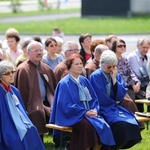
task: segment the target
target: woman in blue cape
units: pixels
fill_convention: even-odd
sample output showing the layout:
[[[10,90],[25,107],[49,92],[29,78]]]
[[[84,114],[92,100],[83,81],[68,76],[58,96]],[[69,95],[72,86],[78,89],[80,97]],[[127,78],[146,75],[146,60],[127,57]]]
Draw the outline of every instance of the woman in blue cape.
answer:
[[[54,123],[58,125],[65,126],[71,126],[73,127],[73,131],[71,136],[71,140],[69,145],[69,149],[72,150],[87,150],[91,148],[91,147],[96,150],[100,149],[101,145],[115,145],[114,139],[111,130],[109,126],[105,121],[100,115],[98,112],[99,112],[99,105],[97,99],[97,97],[93,89],[88,80],[84,77],[80,75],[82,73],[83,65],[83,57],[78,54],[73,54],[68,58],[67,62],[67,66],[69,71],[69,74],[62,79],[61,80],[58,84],[54,95],[54,100],[52,112],[50,120],[50,123]]]
[[[37,130],[29,119],[27,115],[23,105],[21,96],[18,90],[12,85],[10,84],[14,82],[14,75],[15,71],[14,70],[14,66],[8,61],[4,60],[0,62],[0,150],[45,150],[44,146],[41,140]]]
[[[112,130],[115,139],[116,145],[113,147],[117,149],[122,148],[122,149],[129,148],[136,144],[137,143],[141,140],[141,137],[138,123],[132,112],[121,106],[121,102],[122,102],[127,90],[124,83],[123,79],[120,74],[117,73],[117,66],[116,68],[117,62],[117,58],[115,54],[115,53],[110,50],[107,50],[102,53],[100,60],[101,69],[98,69],[90,75],[89,79],[92,85],[93,86],[98,97],[99,103],[101,107],[102,116],[104,117],[106,121],[110,126]]]

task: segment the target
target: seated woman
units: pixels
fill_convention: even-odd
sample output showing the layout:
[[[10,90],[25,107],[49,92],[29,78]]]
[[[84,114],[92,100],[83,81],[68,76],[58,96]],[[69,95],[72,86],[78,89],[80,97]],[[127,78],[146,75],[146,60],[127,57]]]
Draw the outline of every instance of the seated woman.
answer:
[[[134,104],[135,97],[135,93],[138,93],[140,89],[140,82],[139,80],[132,69],[127,58],[124,56],[122,55],[125,53],[126,49],[126,44],[124,40],[120,39],[116,39],[112,44],[112,48],[111,50],[115,52],[116,55],[118,60],[117,65],[118,72],[122,77],[124,81],[126,86],[128,89],[123,101],[122,106],[130,110],[134,113],[138,111],[139,111],[135,103]],[[140,128],[142,131],[145,127],[144,128],[144,123],[141,122],[140,124]]]
[[[45,149],[37,130],[29,119],[27,115],[23,105],[21,96],[19,92],[15,87],[10,84],[14,82],[14,73],[15,73],[13,64],[6,60],[4,60],[0,62],[0,93],[1,97],[0,104],[0,149],[3,150],[11,149],[12,150],[43,150]]]
[[[128,91],[127,92],[132,99],[133,100],[135,100],[135,93],[138,93],[140,89],[140,82],[139,80],[132,69],[127,58],[122,54],[126,52],[126,45],[125,41],[121,39],[118,39],[114,41],[112,45],[112,49],[111,50],[115,52],[116,55],[118,60],[117,67],[119,73],[122,77],[124,80],[125,84],[128,88]]]
[[[110,127],[100,115],[99,107],[97,97],[91,85],[87,79],[84,76],[80,75],[82,73],[83,65],[83,59],[81,55],[77,54],[73,54],[68,58],[67,62],[67,66],[70,73],[63,78],[62,78],[58,84],[54,95],[54,100],[52,112],[50,120],[50,123],[52,123],[63,126],[72,126],[73,130],[69,147],[70,150],[87,150],[91,148],[91,146],[94,150],[98,150],[100,149],[102,144],[107,145],[115,145],[113,136]]]
[[[58,48],[57,41],[55,39],[50,37],[51,38],[47,38],[45,42],[45,48],[47,51],[47,52],[43,57],[43,62],[45,62],[53,71],[57,65],[62,61],[64,60],[63,56],[59,54],[55,53],[57,52],[57,46]]]
[[[89,79],[92,85],[93,86],[98,97],[99,103],[101,107],[101,112],[106,121],[110,126],[112,130],[116,144],[113,148],[119,149],[119,148],[123,149],[132,147],[134,145],[140,141],[141,141],[141,137],[138,123],[132,112],[125,108],[120,105],[126,93],[127,89],[125,86],[123,79],[119,73],[117,73],[117,66],[116,68],[117,62],[117,58],[115,54],[115,53],[110,50],[105,50],[102,54],[100,60],[101,69],[98,69],[90,75]]]

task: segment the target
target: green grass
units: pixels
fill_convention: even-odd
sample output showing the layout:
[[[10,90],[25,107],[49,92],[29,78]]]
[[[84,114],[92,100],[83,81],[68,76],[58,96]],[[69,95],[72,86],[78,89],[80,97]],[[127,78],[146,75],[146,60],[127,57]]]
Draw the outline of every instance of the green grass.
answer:
[[[149,126],[149,130],[146,129],[141,132],[142,137],[142,141],[131,148],[127,150],[149,150],[150,148],[150,124]],[[46,134],[44,138],[44,142],[45,144],[46,150],[56,150],[56,147],[55,149],[54,144],[52,140],[52,136],[50,136]],[[146,125],[145,126],[146,128]]]
[[[25,34],[51,34],[52,30],[56,27],[60,27],[65,34],[78,34],[80,35],[82,33],[99,34],[135,34],[139,33],[145,34],[150,33],[150,25],[149,27],[150,21],[150,16],[136,16],[128,18],[126,17],[111,17],[91,18],[77,18],[63,19],[59,19],[59,15],[58,13],[58,18],[57,20],[49,21],[42,21],[38,22],[32,21],[32,22],[14,23],[0,23],[0,33],[5,33],[5,32],[9,27],[13,27],[17,29],[20,33]],[[28,13],[18,14],[16,14],[21,16],[28,15],[32,12],[28,12]],[[46,12],[39,11],[36,15],[42,14],[43,12],[43,14]],[[73,11],[70,10],[63,10],[63,11],[68,12],[68,13]],[[35,15],[34,12],[33,11],[31,15]],[[53,15],[52,11],[51,14],[49,11],[50,15]],[[1,14],[0,14],[1,17],[3,15]],[[58,10],[61,11],[62,11],[62,10]]]

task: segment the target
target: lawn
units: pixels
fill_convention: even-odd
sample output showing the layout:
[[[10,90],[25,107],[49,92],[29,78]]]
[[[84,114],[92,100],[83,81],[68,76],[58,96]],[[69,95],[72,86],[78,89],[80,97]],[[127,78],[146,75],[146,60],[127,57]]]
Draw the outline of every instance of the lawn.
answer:
[[[150,16],[135,16],[130,18],[124,17],[108,17],[88,18],[76,18],[64,19],[60,19],[49,21],[50,20],[44,21],[39,21],[41,22],[35,21],[28,22],[24,21],[23,23],[0,23],[0,33],[4,34],[8,27],[13,27],[17,29],[21,34],[51,34],[52,29],[56,27],[57,27],[61,28],[64,33],[67,34],[76,34],[87,33],[87,32],[91,34],[128,34],[133,33],[131,34],[138,33],[146,34],[150,33]],[[50,11],[48,12],[38,12],[37,16],[38,15],[46,13],[45,14],[53,15],[54,12],[57,12],[55,11]],[[29,15],[29,11],[28,13],[20,13],[16,16],[21,15],[19,16]],[[4,16],[6,17],[3,12],[3,14],[0,14],[0,17]],[[68,14],[70,11],[72,10],[66,10]],[[33,15],[34,13],[35,12],[30,13]],[[72,11],[76,11],[78,10],[74,10]],[[8,13],[7,16],[8,18]]]
[[[146,129],[141,132],[142,136],[142,141],[131,148],[127,150],[149,150],[150,148],[150,123],[149,125],[149,130]],[[52,140],[52,136],[50,136],[46,134],[44,138],[44,142],[45,144],[46,150],[57,150],[54,146],[54,144]]]

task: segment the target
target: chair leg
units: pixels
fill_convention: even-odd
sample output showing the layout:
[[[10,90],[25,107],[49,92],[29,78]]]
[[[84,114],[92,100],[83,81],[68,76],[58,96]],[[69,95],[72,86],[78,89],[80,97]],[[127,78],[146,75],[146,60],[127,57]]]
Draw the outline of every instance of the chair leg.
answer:
[[[62,141],[63,143],[63,132],[61,130],[60,135],[60,150],[62,150],[63,146]]]
[[[146,122],[147,129],[148,131],[149,125],[149,121]]]

